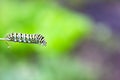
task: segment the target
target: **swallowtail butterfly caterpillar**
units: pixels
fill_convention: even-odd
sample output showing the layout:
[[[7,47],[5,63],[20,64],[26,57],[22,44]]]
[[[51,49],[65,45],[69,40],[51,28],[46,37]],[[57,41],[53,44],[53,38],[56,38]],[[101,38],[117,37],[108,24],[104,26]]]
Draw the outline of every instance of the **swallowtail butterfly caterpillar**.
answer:
[[[26,43],[31,44],[29,43],[36,44],[40,44],[44,46],[46,46],[47,43],[43,36],[40,34],[31,34],[17,33],[12,33],[8,34],[5,38],[0,38],[0,40],[11,41],[15,42]]]

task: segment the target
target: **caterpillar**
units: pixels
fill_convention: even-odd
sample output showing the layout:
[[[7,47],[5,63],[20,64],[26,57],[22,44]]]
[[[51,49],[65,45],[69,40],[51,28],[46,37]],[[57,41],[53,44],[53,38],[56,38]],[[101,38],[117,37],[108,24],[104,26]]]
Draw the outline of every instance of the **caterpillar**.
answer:
[[[5,38],[0,38],[0,40],[13,41],[14,42],[27,43],[39,44],[43,44],[41,45],[46,46],[47,43],[43,36],[40,34],[31,34],[17,33],[12,33],[8,34]]]

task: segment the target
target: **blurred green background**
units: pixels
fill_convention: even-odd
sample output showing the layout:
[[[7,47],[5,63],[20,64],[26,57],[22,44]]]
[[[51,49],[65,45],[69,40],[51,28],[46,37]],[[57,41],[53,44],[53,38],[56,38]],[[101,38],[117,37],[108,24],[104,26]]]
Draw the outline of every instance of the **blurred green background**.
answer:
[[[91,16],[89,12],[95,11],[93,10],[95,9],[87,8],[88,5],[92,3],[96,4],[101,3],[110,4],[108,0],[103,1],[97,0],[98,1],[90,0],[83,1],[81,0],[74,0],[76,1],[68,0],[34,0],[36,1],[28,0],[1,0],[0,3],[0,37],[2,38],[4,37],[8,34],[12,32],[24,33],[31,34],[37,33],[42,34],[45,38],[47,42],[47,46],[36,45],[32,44],[17,43],[13,42],[7,42],[9,43],[11,47],[7,49],[7,46],[4,41],[0,41],[0,80],[100,80],[98,79],[106,80],[110,80],[108,75],[108,78],[104,77],[104,73],[106,74],[110,71],[112,67],[108,67],[108,65],[104,65],[109,62],[109,56],[113,55],[112,54],[111,52],[118,51],[120,49],[113,43],[115,42],[119,42],[118,36],[114,38],[112,35],[117,35],[117,33],[112,33],[112,29],[108,25],[101,21],[96,22],[94,16]],[[111,78],[114,80],[120,80],[116,78],[117,79]],[[87,14],[87,9],[89,9],[88,12]],[[94,14],[92,15],[96,15],[98,14]]]

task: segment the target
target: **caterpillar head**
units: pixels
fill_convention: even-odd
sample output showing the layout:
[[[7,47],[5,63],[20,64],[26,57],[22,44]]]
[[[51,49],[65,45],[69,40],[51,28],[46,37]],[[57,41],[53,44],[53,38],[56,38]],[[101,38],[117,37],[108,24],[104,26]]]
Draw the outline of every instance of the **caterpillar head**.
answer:
[[[47,43],[44,37],[44,35],[43,37],[40,33],[38,36],[39,44],[42,44],[40,45],[46,46]]]
[[[41,44],[41,45],[46,46],[47,44],[46,40],[44,39],[42,39]]]

